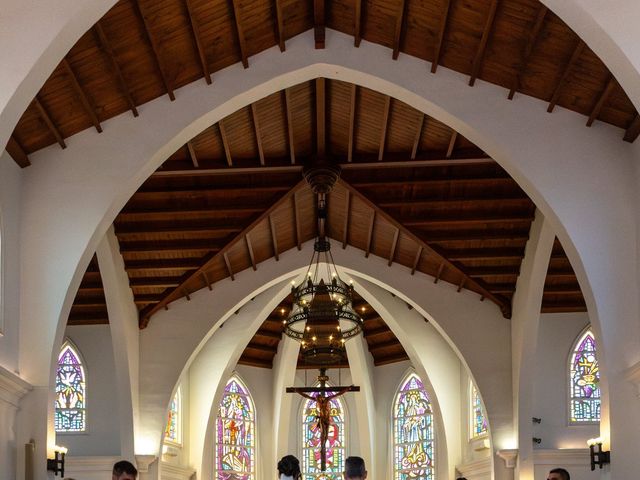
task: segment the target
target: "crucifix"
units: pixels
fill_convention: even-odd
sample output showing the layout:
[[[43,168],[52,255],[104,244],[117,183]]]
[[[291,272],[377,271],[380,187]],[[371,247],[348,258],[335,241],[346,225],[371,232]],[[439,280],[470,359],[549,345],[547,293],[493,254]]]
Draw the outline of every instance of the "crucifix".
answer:
[[[340,386],[330,387],[326,385],[329,378],[326,374],[326,368],[320,368],[320,374],[318,378],[320,385],[319,387],[286,387],[286,393],[296,393],[307,399],[312,400],[316,402],[316,424],[320,431],[320,447],[321,471],[326,471],[326,451],[329,429],[332,423],[330,401],[348,392],[360,392],[360,386]]]

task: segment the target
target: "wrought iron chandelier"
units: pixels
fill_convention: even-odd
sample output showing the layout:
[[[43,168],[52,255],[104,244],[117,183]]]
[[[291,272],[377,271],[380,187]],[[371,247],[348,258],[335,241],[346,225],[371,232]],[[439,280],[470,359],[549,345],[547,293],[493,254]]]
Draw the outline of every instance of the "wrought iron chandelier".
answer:
[[[314,251],[305,276],[300,284],[292,283],[292,307],[287,318],[284,322],[286,335],[300,342],[302,357],[306,363],[317,365],[326,365],[339,364],[346,360],[345,342],[361,333],[363,321],[353,308],[354,287],[342,280],[333,260],[330,242],[326,236],[327,197],[339,177],[340,171],[338,166],[320,163],[304,169],[303,175],[317,196],[318,235],[314,243]]]

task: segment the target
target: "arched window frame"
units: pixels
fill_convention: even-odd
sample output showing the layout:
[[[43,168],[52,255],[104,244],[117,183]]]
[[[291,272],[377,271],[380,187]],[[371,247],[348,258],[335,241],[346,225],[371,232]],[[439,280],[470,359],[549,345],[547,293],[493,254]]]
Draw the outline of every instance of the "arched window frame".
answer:
[[[469,406],[468,410],[469,414],[469,437],[470,441],[486,438],[488,435],[488,422],[483,404],[482,403],[479,391],[473,381],[474,380],[469,379]],[[480,409],[484,427],[482,432],[478,432],[476,429],[477,425],[477,411],[478,405]]]
[[[575,420],[573,414],[573,404],[574,400],[582,397],[574,396],[574,383],[573,379],[574,371],[573,367],[575,355],[578,353],[578,349],[589,334],[593,339],[595,349],[596,365],[596,374],[598,379],[600,378],[599,365],[597,359],[597,342],[590,324],[580,332],[573,342],[566,362],[567,368],[566,372],[567,398],[567,418],[569,426],[592,425],[599,425],[601,419],[593,420]],[[593,398],[597,403],[601,403],[600,387],[595,390],[598,396]]]
[[[226,383],[223,394],[218,405],[216,414],[215,431],[213,432],[214,442],[214,453],[213,457],[214,465],[214,480],[221,480],[220,473],[222,470],[218,469],[219,444],[218,439],[218,431],[220,419],[220,407],[227,393],[227,387],[234,381],[247,393],[244,395],[248,401],[251,411],[253,415],[252,424],[253,444],[252,448],[251,461],[252,469],[247,476],[247,480],[256,480],[256,469],[258,448],[257,435],[257,417],[255,405],[252,394],[246,384],[238,374],[234,372]]]
[[[179,385],[169,405],[167,417],[167,423],[165,430],[164,443],[180,447],[182,446],[183,422],[182,386]],[[175,411],[175,429],[176,433],[175,438],[169,437],[169,427],[171,420],[172,412]],[[175,409],[171,408],[175,402]]]
[[[56,370],[56,383],[54,387],[57,399],[57,383],[58,373],[60,366],[60,360],[67,347],[75,355],[78,360],[83,379],[83,407],[76,410],[83,411],[83,428],[78,430],[70,430],[58,429],[55,425],[55,418],[61,409],[54,406],[54,427],[57,435],[63,435],[84,434],[88,433],[88,404],[87,399],[88,387],[86,361],[85,362],[81,352],[78,348],[69,338],[65,338],[59,352]]]
[[[306,463],[307,461],[305,456],[307,448],[305,445],[305,440],[306,426],[309,422],[305,422],[305,413],[310,400],[302,398],[299,409],[298,416],[299,421],[298,436],[300,440],[300,463],[302,475],[302,480],[306,480],[318,478],[324,480],[326,478],[331,479],[331,475],[337,480],[342,480],[344,467],[344,461],[347,457],[347,447],[349,439],[349,434],[348,430],[349,422],[349,416],[346,402],[343,397],[338,397],[334,400],[339,404],[342,415],[342,436],[343,444],[341,448],[342,452],[342,467],[338,469],[341,472],[329,472],[329,475],[325,477],[311,473],[307,473]],[[326,386],[332,386],[331,382],[327,382]],[[320,383],[316,383],[313,387],[319,387]]]
[[[437,441],[437,436],[438,428],[435,422],[436,414],[428,387],[428,382],[425,382],[412,368],[404,376],[398,386],[391,405],[391,426],[390,431],[391,439],[390,443],[392,447],[391,450],[391,478],[395,480],[401,478],[397,476],[396,461],[397,446],[396,439],[396,406],[399,400],[405,385],[410,381],[412,377],[416,377],[421,383],[429,405],[429,412],[431,419],[431,430],[432,456],[433,465],[429,476],[419,478],[429,480],[434,480],[438,478],[438,471],[439,467]]]

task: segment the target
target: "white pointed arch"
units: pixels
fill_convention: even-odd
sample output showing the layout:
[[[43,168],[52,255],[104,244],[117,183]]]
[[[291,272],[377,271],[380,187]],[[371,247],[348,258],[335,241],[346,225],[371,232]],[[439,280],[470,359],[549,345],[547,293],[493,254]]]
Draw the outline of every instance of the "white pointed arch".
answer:
[[[54,416],[54,426],[56,433],[79,433],[87,431],[87,374],[86,365],[79,349],[69,338],[65,338],[60,350],[56,370]]]
[[[597,357],[597,345],[595,335],[590,324],[575,338],[568,355],[567,368],[568,406],[568,424],[573,425],[579,425],[598,424],[601,418],[600,409],[601,405],[600,372]]]

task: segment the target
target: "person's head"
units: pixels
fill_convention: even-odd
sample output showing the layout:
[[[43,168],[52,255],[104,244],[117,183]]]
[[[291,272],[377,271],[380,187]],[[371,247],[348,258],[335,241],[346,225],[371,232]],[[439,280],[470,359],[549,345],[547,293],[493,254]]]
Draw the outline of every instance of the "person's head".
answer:
[[[364,460],[360,457],[354,456],[349,456],[345,461],[345,467],[344,476],[345,480],[365,480],[367,477],[367,472],[365,466]]]
[[[547,477],[547,480],[570,480],[570,475],[567,470],[566,470],[562,468],[555,468],[551,470],[550,471]]]
[[[112,474],[112,480],[136,480],[138,472],[134,465],[128,461],[123,460],[114,464]]]
[[[277,467],[279,476],[291,477],[295,480],[299,479],[301,475],[299,460],[295,456],[291,455],[286,455],[279,461]]]

